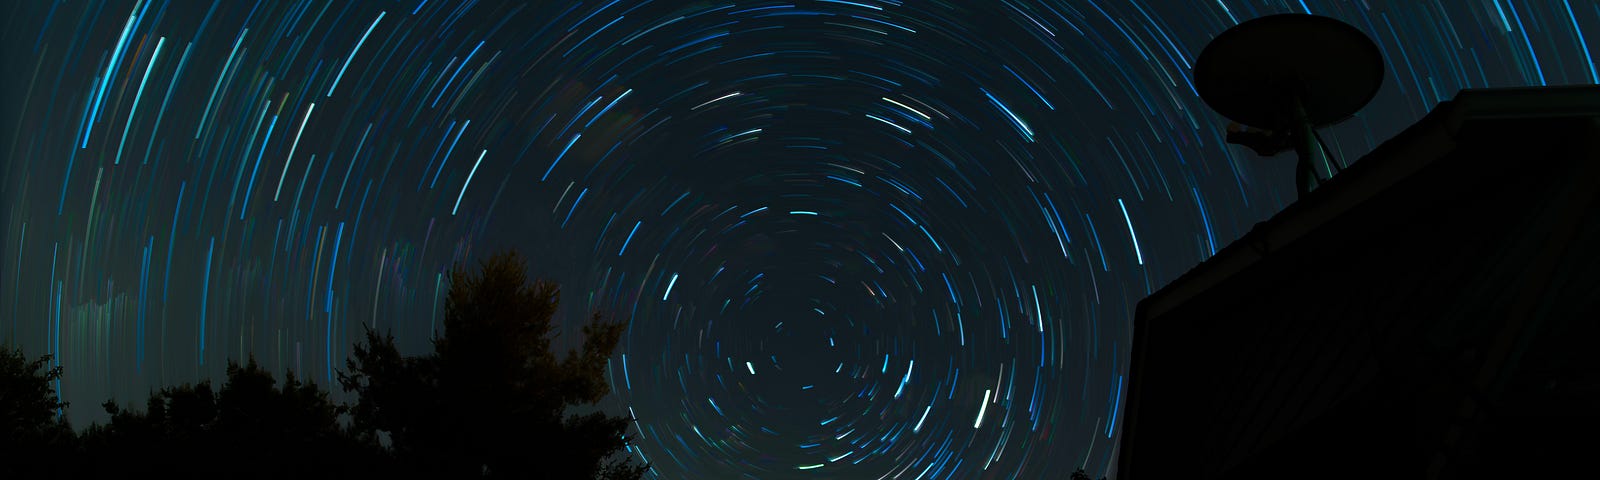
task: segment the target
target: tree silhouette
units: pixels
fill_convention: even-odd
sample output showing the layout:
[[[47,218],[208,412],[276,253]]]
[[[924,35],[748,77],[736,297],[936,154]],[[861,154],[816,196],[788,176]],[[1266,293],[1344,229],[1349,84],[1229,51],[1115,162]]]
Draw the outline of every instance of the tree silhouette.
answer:
[[[144,413],[125,409],[108,400],[103,406],[112,416],[111,424],[91,426],[82,437],[83,462],[78,464],[81,476],[167,475],[239,478],[275,478],[318,477],[342,473],[366,473],[382,467],[380,451],[364,446],[338,425],[337,419],[343,408],[329,401],[327,392],[312,384],[301,383],[289,371],[280,389],[273,386],[278,382],[252,358],[243,366],[231,362],[227,369],[227,381],[215,392],[209,382],[164,388],[150,396]]]
[[[68,405],[60,400],[51,383],[62,375],[62,367],[45,368],[53,358],[48,354],[30,362],[20,350],[0,347],[0,453],[12,460],[0,462],[0,478],[36,478],[49,475],[52,466],[70,452],[75,440],[74,433],[69,424],[60,417],[60,411]]]
[[[1083,468],[1078,468],[1072,473],[1070,475],[1069,480],[1090,480],[1090,477]],[[1105,477],[1101,477],[1101,480],[1105,480]]]
[[[392,335],[380,336],[369,328],[339,378],[345,389],[359,396],[351,412],[355,431],[370,441],[386,438],[393,451],[412,471],[452,477],[485,475],[498,478],[637,479],[648,469],[618,456],[626,445],[629,419],[594,411],[579,415],[570,413],[599,401],[611,390],[605,379],[605,368],[625,329],[625,323],[603,323],[597,313],[583,328],[583,347],[559,356],[551,350],[552,320],[559,304],[559,287],[547,281],[529,282],[521,257],[512,251],[484,260],[475,276],[458,267],[452,271],[446,302],[443,335],[434,339],[434,352],[420,357],[404,357],[397,352]]]

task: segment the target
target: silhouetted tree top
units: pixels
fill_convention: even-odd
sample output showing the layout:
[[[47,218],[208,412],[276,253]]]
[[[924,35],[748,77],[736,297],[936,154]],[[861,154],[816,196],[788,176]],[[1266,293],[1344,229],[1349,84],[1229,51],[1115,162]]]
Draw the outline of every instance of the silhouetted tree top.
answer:
[[[61,366],[46,368],[53,358],[48,354],[30,362],[21,351],[8,346],[0,349],[0,458],[10,458],[0,462],[0,478],[37,478],[46,475],[54,463],[58,462],[70,452],[74,438],[71,426],[60,417],[60,411],[68,405],[61,402],[51,383],[62,376]]]
[[[386,435],[397,457],[413,462],[416,470],[450,476],[490,476],[500,478],[639,478],[646,469],[618,456],[627,444],[628,417],[607,416],[603,411],[571,416],[568,411],[598,402],[611,392],[605,377],[605,368],[627,325],[604,322],[597,312],[583,328],[584,338],[581,348],[559,355],[550,348],[552,337],[558,333],[552,324],[560,299],[559,287],[547,281],[529,281],[521,255],[511,251],[483,260],[474,274],[458,266],[451,273],[442,335],[434,339],[434,353],[415,357],[401,356],[391,336],[367,330],[364,344],[357,344],[340,380],[346,390],[357,394],[358,400],[351,411],[355,430],[369,441]]]
[[[344,388],[357,394],[357,403],[348,406],[331,403],[328,393],[288,372],[281,383],[251,357],[242,365],[230,361],[220,389],[210,381],[161,388],[151,393],[142,411],[124,408],[112,400],[102,404],[112,419],[76,435],[58,413],[65,406],[51,386],[63,369],[49,368],[50,356],[31,361],[15,350],[0,350],[0,478],[180,477],[185,478],[464,477],[638,480],[647,469],[624,454],[631,418],[609,415],[592,405],[610,393],[605,369],[627,326],[620,322],[604,322],[597,313],[585,324],[580,348],[556,353],[549,344],[558,333],[552,323],[559,306],[559,289],[551,282],[527,280],[522,258],[511,252],[484,260],[475,275],[458,268],[452,272],[442,335],[434,339],[434,352],[420,356],[401,356],[392,337],[368,329],[339,378]],[[351,413],[351,428],[340,427],[340,415]]]
[[[123,408],[108,400],[103,406],[113,419],[107,426],[93,426],[81,436],[84,461],[78,467],[82,476],[141,474],[170,476],[174,474],[222,478],[289,478],[375,471],[383,467],[382,452],[374,446],[364,446],[338,425],[338,416],[344,409],[328,400],[328,393],[314,384],[302,383],[289,371],[281,385],[252,358],[243,366],[230,362],[225,383],[215,391],[210,381],[161,389],[150,396],[143,413]]]
[[[59,411],[67,406],[66,402],[61,402],[50,383],[62,376],[61,366],[46,368],[52,358],[49,354],[30,362],[20,350],[9,348],[0,349],[0,431],[16,434],[24,432],[34,432],[56,428],[59,423]]]

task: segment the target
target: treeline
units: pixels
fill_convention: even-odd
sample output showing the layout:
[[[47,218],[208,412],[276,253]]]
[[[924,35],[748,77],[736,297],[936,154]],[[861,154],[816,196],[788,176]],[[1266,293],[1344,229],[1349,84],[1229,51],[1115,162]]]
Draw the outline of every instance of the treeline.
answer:
[[[298,380],[291,370],[281,382],[251,359],[241,365],[230,361],[225,381],[218,388],[209,381],[159,389],[141,406],[103,405],[112,420],[76,432],[58,413],[65,407],[52,387],[62,367],[49,368],[49,355],[31,361],[20,351],[0,348],[0,478],[323,478],[332,477],[610,479],[638,479],[648,468],[625,455],[629,418],[604,414],[591,407],[609,393],[604,370],[624,331],[626,324],[602,322],[597,313],[585,327],[582,348],[560,354],[551,350],[552,318],[559,304],[559,287],[546,281],[529,281],[520,255],[510,251],[482,262],[476,274],[454,269],[446,302],[443,334],[434,339],[434,351],[422,356],[401,356],[392,337],[368,330],[339,376],[339,385],[356,399],[350,404],[336,404],[320,386]]]

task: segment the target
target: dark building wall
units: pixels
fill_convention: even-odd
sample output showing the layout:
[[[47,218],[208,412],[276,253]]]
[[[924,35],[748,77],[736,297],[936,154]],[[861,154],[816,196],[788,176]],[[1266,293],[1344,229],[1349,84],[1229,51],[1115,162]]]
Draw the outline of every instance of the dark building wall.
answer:
[[[1469,478],[1506,469],[1522,474],[1541,467],[1524,463],[1534,444],[1555,442],[1554,434],[1583,433],[1590,448],[1600,446],[1592,429],[1600,399],[1594,395],[1600,296],[1600,88],[1466,92],[1337,177],[1144,302],[1135,321],[1135,348],[1118,470],[1120,478]]]

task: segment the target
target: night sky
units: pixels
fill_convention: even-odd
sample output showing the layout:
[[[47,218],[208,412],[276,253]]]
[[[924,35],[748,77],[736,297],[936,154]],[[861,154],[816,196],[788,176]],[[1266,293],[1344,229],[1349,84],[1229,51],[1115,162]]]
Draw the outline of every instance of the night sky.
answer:
[[[1294,199],[1291,155],[1266,160],[1222,141],[1226,122],[1201,103],[1188,75],[1205,42],[1237,22],[1273,13],[1306,12],[1343,19],[1377,40],[1388,61],[1383,90],[1357,118],[1323,132],[1338,157],[1351,162],[1463,88],[1596,83],[1600,6],[1592,0],[1274,1],[795,0],[791,1],[173,1],[111,2],[21,0],[5,5],[0,171],[0,335],[32,355],[55,353],[66,374],[59,384],[76,426],[106,419],[98,405],[109,397],[137,405],[150,388],[219,376],[227,362],[252,353],[272,370],[292,369],[327,387],[366,324],[395,333],[405,352],[422,353],[439,327],[448,267],[512,247],[528,254],[535,275],[563,285],[561,321],[569,335],[596,309],[632,324],[609,373],[615,393],[604,407],[637,417],[634,453],[664,478],[1042,478],[1083,466],[1097,477],[1113,464],[1135,304]]]

